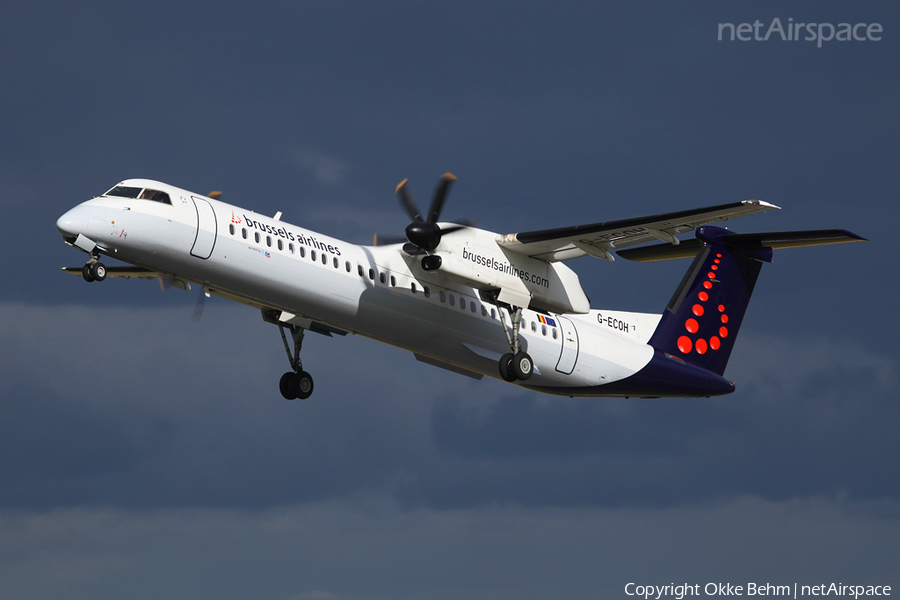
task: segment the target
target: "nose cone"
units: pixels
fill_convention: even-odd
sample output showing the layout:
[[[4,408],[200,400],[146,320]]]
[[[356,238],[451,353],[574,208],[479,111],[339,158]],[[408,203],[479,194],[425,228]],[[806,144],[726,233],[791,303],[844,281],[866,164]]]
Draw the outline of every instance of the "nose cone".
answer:
[[[56,226],[59,232],[66,238],[74,238],[86,230],[88,222],[88,216],[85,210],[80,206],[72,209],[61,216],[58,220]]]

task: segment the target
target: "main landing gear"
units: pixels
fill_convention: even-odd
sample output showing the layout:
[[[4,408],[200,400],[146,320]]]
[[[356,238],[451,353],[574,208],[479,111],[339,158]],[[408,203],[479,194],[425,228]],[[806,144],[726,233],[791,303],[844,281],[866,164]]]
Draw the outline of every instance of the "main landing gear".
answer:
[[[503,308],[498,308],[499,316],[510,347],[511,352],[504,354],[501,358],[498,366],[501,377],[508,382],[513,382],[519,380],[526,380],[533,374],[533,362],[531,358],[524,350],[520,350],[519,343],[519,333],[522,316],[522,308],[509,306],[508,310],[512,324],[511,332],[506,322]]]
[[[103,281],[107,275],[107,270],[105,265],[98,260],[99,257],[92,255],[90,260],[82,267],[82,273],[84,280],[88,282]]]
[[[302,369],[302,362],[300,358],[300,352],[305,330],[299,326],[275,321],[279,328],[286,352],[293,370],[283,374],[279,383],[279,389],[284,398],[288,400],[301,399],[307,399],[313,392],[314,384],[311,375]],[[287,340],[285,329],[290,331],[293,342],[294,349],[292,354]]]

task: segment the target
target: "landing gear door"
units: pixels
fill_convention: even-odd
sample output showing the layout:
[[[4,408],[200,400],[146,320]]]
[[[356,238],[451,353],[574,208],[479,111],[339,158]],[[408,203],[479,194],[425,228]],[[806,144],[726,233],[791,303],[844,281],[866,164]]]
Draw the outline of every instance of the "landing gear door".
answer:
[[[562,336],[562,342],[560,358],[556,367],[556,371],[566,374],[572,374],[577,360],[579,347],[577,331],[572,321],[559,315],[558,320],[560,325]]]
[[[198,197],[192,196],[193,203],[195,207],[197,215],[197,230],[193,246],[191,250],[191,255],[203,259],[208,259],[211,255],[215,244],[217,232],[217,225],[214,210],[208,201]]]

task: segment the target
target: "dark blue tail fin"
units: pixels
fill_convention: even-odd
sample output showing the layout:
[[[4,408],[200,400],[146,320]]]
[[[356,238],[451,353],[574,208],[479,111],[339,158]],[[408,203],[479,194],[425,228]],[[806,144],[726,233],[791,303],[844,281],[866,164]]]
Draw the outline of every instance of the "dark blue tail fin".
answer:
[[[721,227],[705,226],[696,230],[696,237],[702,244],[692,264],[668,305],[649,343],[654,348],[719,375],[723,374],[744,316],[763,261],[771,262],[772,248],[742,243],[730,243],[729,238],[735,235]]]

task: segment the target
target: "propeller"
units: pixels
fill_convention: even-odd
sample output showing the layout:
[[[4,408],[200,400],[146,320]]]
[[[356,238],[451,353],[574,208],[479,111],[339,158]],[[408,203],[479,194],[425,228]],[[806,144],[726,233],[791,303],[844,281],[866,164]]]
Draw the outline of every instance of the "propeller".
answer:
[[[205,306],[206,300],[210,295],[206,288],[203,288],[198,296],[198,299],[193,312],[191,319],[194,322],[199,322],[202,318]]]
[[[464,224],[443,228],[439,227],[437,223],[448,193],[452,184],[457,178],[449,172],[442,175],[435,190],[430,207],[427,214],[424,218],[406,186],[408,180],[404,179],[396,188],[398,198],[412,219],[411,223],[405,229],[406,238],[410,243],[404,245],[404,251],[412,255],[424,253],[432,253],[439,246],[442,234],[458,230],[468,226]]]
[[[201,287],[200,293],[194,308],[191,320],[197,322],[201,320],[203,315],[206,299],[210,297],[210,291],[205,287]],[[178,280],[160,277],[157,278],[161,291],[167,291],[173,287],[178,287],[186,292],[193,288],[189,283]]]

